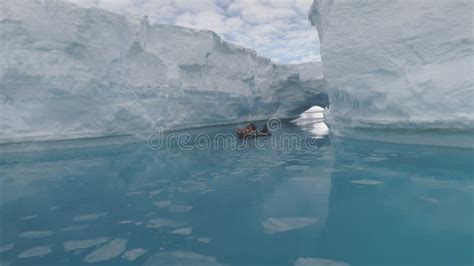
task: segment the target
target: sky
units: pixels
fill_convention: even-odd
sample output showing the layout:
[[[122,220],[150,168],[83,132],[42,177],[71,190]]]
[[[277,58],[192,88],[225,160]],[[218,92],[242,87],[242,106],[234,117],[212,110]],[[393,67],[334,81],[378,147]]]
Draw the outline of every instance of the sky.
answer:
[[[310,25],[307,15],[313,0],[68,0],[84,6],[93,6],[138,18],[148,14],[150,23],[173,24],[198,29],[209,29],[219,34],[224,40],[238,44],[242,46],[256,50],[258,55],[270,58],[277,63],[296,63],[316,61],[320,61],[319,42],[316,29]]]

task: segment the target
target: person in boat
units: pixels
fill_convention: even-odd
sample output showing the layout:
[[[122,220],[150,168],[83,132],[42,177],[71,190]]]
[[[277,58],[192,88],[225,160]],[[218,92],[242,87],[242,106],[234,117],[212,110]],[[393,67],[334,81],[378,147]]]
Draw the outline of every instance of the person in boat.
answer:
[[[245,129],[245,132],[248,133],[255,133],[257,130],[256,126],[252,123],[248,125],[247,125]]]
[[[241,129],[237,129],[237,133],[240,138],[249,137],[257,134],[257,129],[255,125],[251,123],[252,124],[248,124],[245,128]]]

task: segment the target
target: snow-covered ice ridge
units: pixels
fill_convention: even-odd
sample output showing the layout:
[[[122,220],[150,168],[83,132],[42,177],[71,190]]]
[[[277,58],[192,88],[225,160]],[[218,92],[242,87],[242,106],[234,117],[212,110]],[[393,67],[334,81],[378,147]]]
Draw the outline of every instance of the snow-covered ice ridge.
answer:
[[[271,117],[293,117],[315,104],[324,106],[328,104],[321,67],[318,63],[296,65],[275,65],[268,59],[257,56],[255,52],[223,41],[213,32],[204,30],[200,31],[169,25],[150,25],[145,18],[141,21],[131,20],[124,16],[93,8],[82,8],[68,2],[29,0],[25,1],[0,1],[0,122],[0,142],[46,139],[62,139],[149,132],[160,128],[164,130],[263,119]]]
[[[380,127],[385,128],[409,128],[469,130],[474,129],[474,90],[473,81],[474,43],[473,18],[474,2],[470,0],[409,1],[403,0],[380,0],[374,1],[350,0],[315,0],[309,14],[310,21],[316,26],[320,38],[323,70],[328,87],[328,93],[331,106],[325,115],[327,122],[334,128]]]

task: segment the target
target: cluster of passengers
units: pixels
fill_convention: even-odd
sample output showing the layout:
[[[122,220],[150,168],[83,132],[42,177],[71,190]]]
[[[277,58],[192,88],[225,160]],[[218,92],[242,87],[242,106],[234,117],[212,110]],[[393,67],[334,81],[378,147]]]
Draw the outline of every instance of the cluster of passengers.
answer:
[[[251,123],[252,124],[248,124],[245,128],[241,129],[238,129],[237,132],[238,136],[242,138],[247,137],[265,136],[269,136],[271,133],[268,128],[266,124],[263,125],[261,130],[259,132],[256,127],[255,124]]]

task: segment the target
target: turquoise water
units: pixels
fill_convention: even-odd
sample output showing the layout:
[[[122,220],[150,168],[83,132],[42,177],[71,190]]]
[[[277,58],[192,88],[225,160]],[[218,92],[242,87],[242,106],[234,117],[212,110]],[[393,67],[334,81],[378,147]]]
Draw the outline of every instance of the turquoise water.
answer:
[[[216,148],[184,150],[175,145],[168,148],[152,149],[145,142],[97,147],[60,149],[61,145],[41,144],[43,151],[15,152],[5,149],[0,156],[0,265],[82,265],[86,263],[101,265],[206,265],[421,265],[472,265],[474,261],[472,253],[474,247],[473,208],[474,185],[473,178],[473,150],[360,141],[315,135],[307,128],[285,123],[273,138],[261,139],[259,143],[249,142],[236,149]],[[283,134],[297,136],[301,146],[272,145]],[[232,126],[194,130],[193,136],[200,132],[212,137],[221,132],[233,132]],[[75,145],[84,146],[76,140]]]

